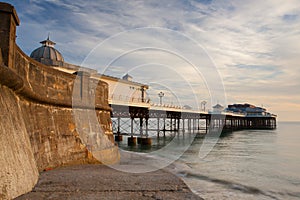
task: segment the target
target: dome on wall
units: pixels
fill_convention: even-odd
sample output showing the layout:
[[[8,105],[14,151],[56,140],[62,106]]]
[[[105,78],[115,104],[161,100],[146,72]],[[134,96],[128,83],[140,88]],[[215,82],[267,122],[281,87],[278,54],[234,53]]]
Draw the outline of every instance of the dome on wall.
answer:
[[[54,48],[54,46],[56,43],[50,40],[49,37],[45,40],[40,42],[42,45],[42,46],[36,49],[31,53],[30,57],[46,65],[55,66],[62,66],[64,61],[64,59],[62,55],[59,51]]]

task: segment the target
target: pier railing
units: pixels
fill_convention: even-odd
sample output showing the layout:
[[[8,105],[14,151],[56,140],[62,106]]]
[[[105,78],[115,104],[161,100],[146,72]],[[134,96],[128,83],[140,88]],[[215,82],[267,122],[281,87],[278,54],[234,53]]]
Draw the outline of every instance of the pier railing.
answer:
[[[115,105],[128,106],[139,107],[150,108],[150,101],[149,99],[145,99],[132,97],[121,95],[111,95],[108,100],[109,104],[111,105]]]

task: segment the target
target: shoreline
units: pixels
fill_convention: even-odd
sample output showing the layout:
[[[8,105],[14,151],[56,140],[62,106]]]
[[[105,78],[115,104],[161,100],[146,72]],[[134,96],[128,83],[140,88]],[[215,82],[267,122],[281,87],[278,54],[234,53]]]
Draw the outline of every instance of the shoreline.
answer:
[[[133,199],[188,199],[201,200],[202,198],[192,192],[180,177],[178,177],[171,172],[167,168],[145,173],[129,173],[116,170],[105,165],[91,164],[86,164],[84,165],[78,165],[61,167],[40,173],[38,182],[31,192],[28,193],[15,198],[16,200],[43,199],[53,199],[57,200],[74,199]],[[125,165],[122,167],[134,168],[134,165]]]

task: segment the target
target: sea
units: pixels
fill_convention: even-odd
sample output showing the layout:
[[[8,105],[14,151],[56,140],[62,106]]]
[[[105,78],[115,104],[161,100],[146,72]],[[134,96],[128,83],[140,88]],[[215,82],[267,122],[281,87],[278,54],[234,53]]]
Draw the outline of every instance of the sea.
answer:
[[[174,162],[170,163],[177,169],[173,170],[189,187],[196,194],[205,199],[230,199],[234,200],[241,199],[260,199],[265,200],[278,199],[300,199],[300,132],[300,122],[279,122],[276,130],[244,130],[231,132],[216,138],[211,138],[212,148],[200,156],[201,147],[211,139],[204,136],[193,131],[182,134],[178,133],[170,133],[165,136],[158,139],[153,137],[152,146],[147,148],[142,147],[138,145],[134,147],[128,147],[125,140],[119,143],[121,149],[139,154],[147,155],[164,148],[168,146],[166,159],[174,157]],[[183,152],[180,156],[176,157],[174,152],[181,148]],[[175,145],[170,145],[176,137]],[[181,144],[187,144],[183,149]],[[162,155],[158,153],[156,156]]]

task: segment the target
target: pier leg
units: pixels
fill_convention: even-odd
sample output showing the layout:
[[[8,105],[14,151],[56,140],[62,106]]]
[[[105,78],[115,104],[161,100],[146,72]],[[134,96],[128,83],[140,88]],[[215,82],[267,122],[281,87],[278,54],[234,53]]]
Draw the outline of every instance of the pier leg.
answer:
[[[143,118],[141,116],[140,121],[140,135],[143,136]]]
[[[205,123],[205,132],[208,133],[208,127],[209,127],[211,122],[210,121],[209,117],[207,115],[205,119],[206,123],[205,121],[206,125]]]
[[[128,144],[129,146],[133,146],[137,144],[137,138],[135,137],[133,137],[133,122],[134,118],[131,118],[131,137],[128,138]]]
[[[133,137],[133,124],[134,118],[131,118],[131,137]]]
[[[142,145],[143,146],[151,146],[152,142],[152,138],[149,138],[148,135],[148,122],[149,124],[148,118],[145,118],[145,127],[146,125],[145,132],[145,136],[147,137],[139,137],[137,138],[138,142],[138,144]]]
[[[152,143],[152,138],[149,138],[148,135],[148,118],[146,118],[145,121],[146,129],[145,133],[146,137],[141,137],[140,140],[140,144],[143,146],[150,146]]]
[[[119,136],[120,132],[120,117],[118,117],[117,120],[117,133]]]
[[[176,131],[176,118],[173,118],[172,128],[174,128],[171,130]]]
[[[118,117],[117,120],[117,135],[115,135],[115,141],[123,141],[123,138],[121,134],[120,136],[120,117]]]
[[[157,137],[159,137],[160,127],[160,118],[158,116],[157,121]]]
[[[148,118],[145,119],[146,127],[146,137],[148,137]]]
[[[195,123],[195,119],[191,119],[191,123],[192,131],[194,132]]]
[[[164,129],[163,127],[163,134],[165,138],[166,125],[166,120],[164,116],[163,121],[163,125]]]
[[[137,143],[140,144],[141,144],[141,139],[143,136],[143,119],[144,118],[140,117],[140,123],[139,124],[140,128],[139,126],[140,131],[139,129],[140,134],[141,135],[137,137]]]
[[[137,143],[137,138],[135,137],[128,137],[128,146],[135,146]]]

